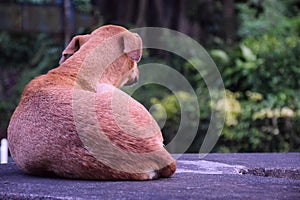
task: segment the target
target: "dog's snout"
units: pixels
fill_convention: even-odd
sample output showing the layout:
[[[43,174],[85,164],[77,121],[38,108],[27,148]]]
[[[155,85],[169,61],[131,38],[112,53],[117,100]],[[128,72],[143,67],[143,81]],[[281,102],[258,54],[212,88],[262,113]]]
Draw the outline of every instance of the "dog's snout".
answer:
[[[137,83],[138,79],[138,76],[136,76],[128,80],[125,84],[127,86]]]
[[[137,82],[139,78],[139,71],[137,66],[135,66],[131,71],[129,74],[130,74],[128,77],[128,79],[125,84],[125,85],[129,86],[127,85],[131,85]]]
[[[132,84],[136,83],[138,81],[138,77],[136,77],[138,76],[134,77],[133,81],[132,79]]]

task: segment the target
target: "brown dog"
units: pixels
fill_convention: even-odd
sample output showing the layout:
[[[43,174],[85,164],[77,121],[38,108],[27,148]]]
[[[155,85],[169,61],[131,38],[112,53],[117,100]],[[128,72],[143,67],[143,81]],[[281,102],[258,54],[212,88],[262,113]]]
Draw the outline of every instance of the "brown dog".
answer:
[[[163,177],[170,177],[176,170],[175,161],[163,147],[162,137],[159,127],[145,108],[129,96],[117,88],[137,81],[138,75],[138,70],[136,62],[140,60],[142,45],[140,37],[119,26],[108,25],[99,28],[88,35],[74,37],[62,54],[59,67],[50,71],[45,75],[40,76],[31,81],[26,87],[22,95],[20,102],[11,119],[8,131],[9,148],[12,156],[17,165],[26,173],[37,175],[54,175],[67,178],[118,180],[145,180]]]

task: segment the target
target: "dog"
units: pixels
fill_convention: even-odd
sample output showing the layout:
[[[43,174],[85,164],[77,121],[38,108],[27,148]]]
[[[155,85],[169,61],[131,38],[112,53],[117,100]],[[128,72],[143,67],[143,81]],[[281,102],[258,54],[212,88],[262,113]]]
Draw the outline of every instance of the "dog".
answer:
[[[58,67],[51,70],[46,74],[37,77],[27,84],[22,94],[19,104],[12,115],[8,129],[9,148],[14,161],[21,170],[28,174],[42,176],[55,176],[73,179],[115,180],[148,180],[172,176],[176,170],[176,162],[164,148],[162,135],[159,127],[149,113],[141,104],[119,89],[124,85],[134,84],[138,80],[139,74],[137,63],[142,55],[142,42],[139,36],[122,27],[113,25],[106,25],[94,30],[91,34],[74,36],[63,52]]]

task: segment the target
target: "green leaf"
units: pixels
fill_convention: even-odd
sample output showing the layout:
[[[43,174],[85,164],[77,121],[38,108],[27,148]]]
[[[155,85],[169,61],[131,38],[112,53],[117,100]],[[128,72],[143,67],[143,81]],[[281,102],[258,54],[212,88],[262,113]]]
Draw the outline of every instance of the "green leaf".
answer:
[[[218,49],[214,49],[210,51],[211,56],[214,58],[218,59],[223,63],[225,64],[229,62],[229,60],[230,60],[228,55],[225,51]]]
[[[256,55],[252,52],[252,50],[243,44],[241,44],[240,47],[241,48],[243,57],[247,60],[246,61],[250,62],[252,61],[256,61],[257,59]]]

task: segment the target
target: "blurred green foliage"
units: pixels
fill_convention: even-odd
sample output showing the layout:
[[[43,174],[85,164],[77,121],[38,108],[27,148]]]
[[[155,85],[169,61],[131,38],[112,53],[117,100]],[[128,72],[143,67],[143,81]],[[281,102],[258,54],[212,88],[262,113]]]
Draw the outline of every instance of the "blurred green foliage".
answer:
[[[300,66],[299,62],[300,48],[300,17],[294,6],[297,1],[279,1],[267,0],[265,1],[251,1],[237,5],[240,26],[238,31],[240,39],[234,46],[226,46],[222,42],[210,49],[210,53],[220,70],[226,89],[226,99],[220,99],[215,105],[209,104],[209,95],[201,78],[196,77],[191,65],[172,57],[170,65],[185,75],[198,93],[200,110],[200,124],[197,137],[189,150],[191,152],[198,152],[210,122],[211,109],[226,115],[225,122],[221,137],[213,150],[217,152],[277,152],[300,151],[300,129],[298,125],[300,121]],[[156,105],[161,104],[165,110],[159,109],[153,113],[158,121],[163,120],[167,117],[163,132],[168,141],[177,131],[180,120],[180,107],[174,94],[166,94],[162,99],[152,98],[151,102]]]
[[[239,33],[241,40],[235,47],[221,49],[221,55],[212,55],[218,63],[225,85],[228,89],[226,101],[228,105],[226,108],[227,112],[227,119],[234,119],[236,123],[230,123],[226,122],[221,138],[215,151],[228,152],[281,151],[300,151],[300,130],[298,125],[300,116],[300,66],[299,62],[300,48],[300,39],[299,35],[300,25],[300,17],[295,10],[294,5],[297,1],[276,1],[268,0],[266,1],[252,1],[251,3],[238,5],[240,21]],[[237,104],[234,106],[228,106],[232,104]]]

